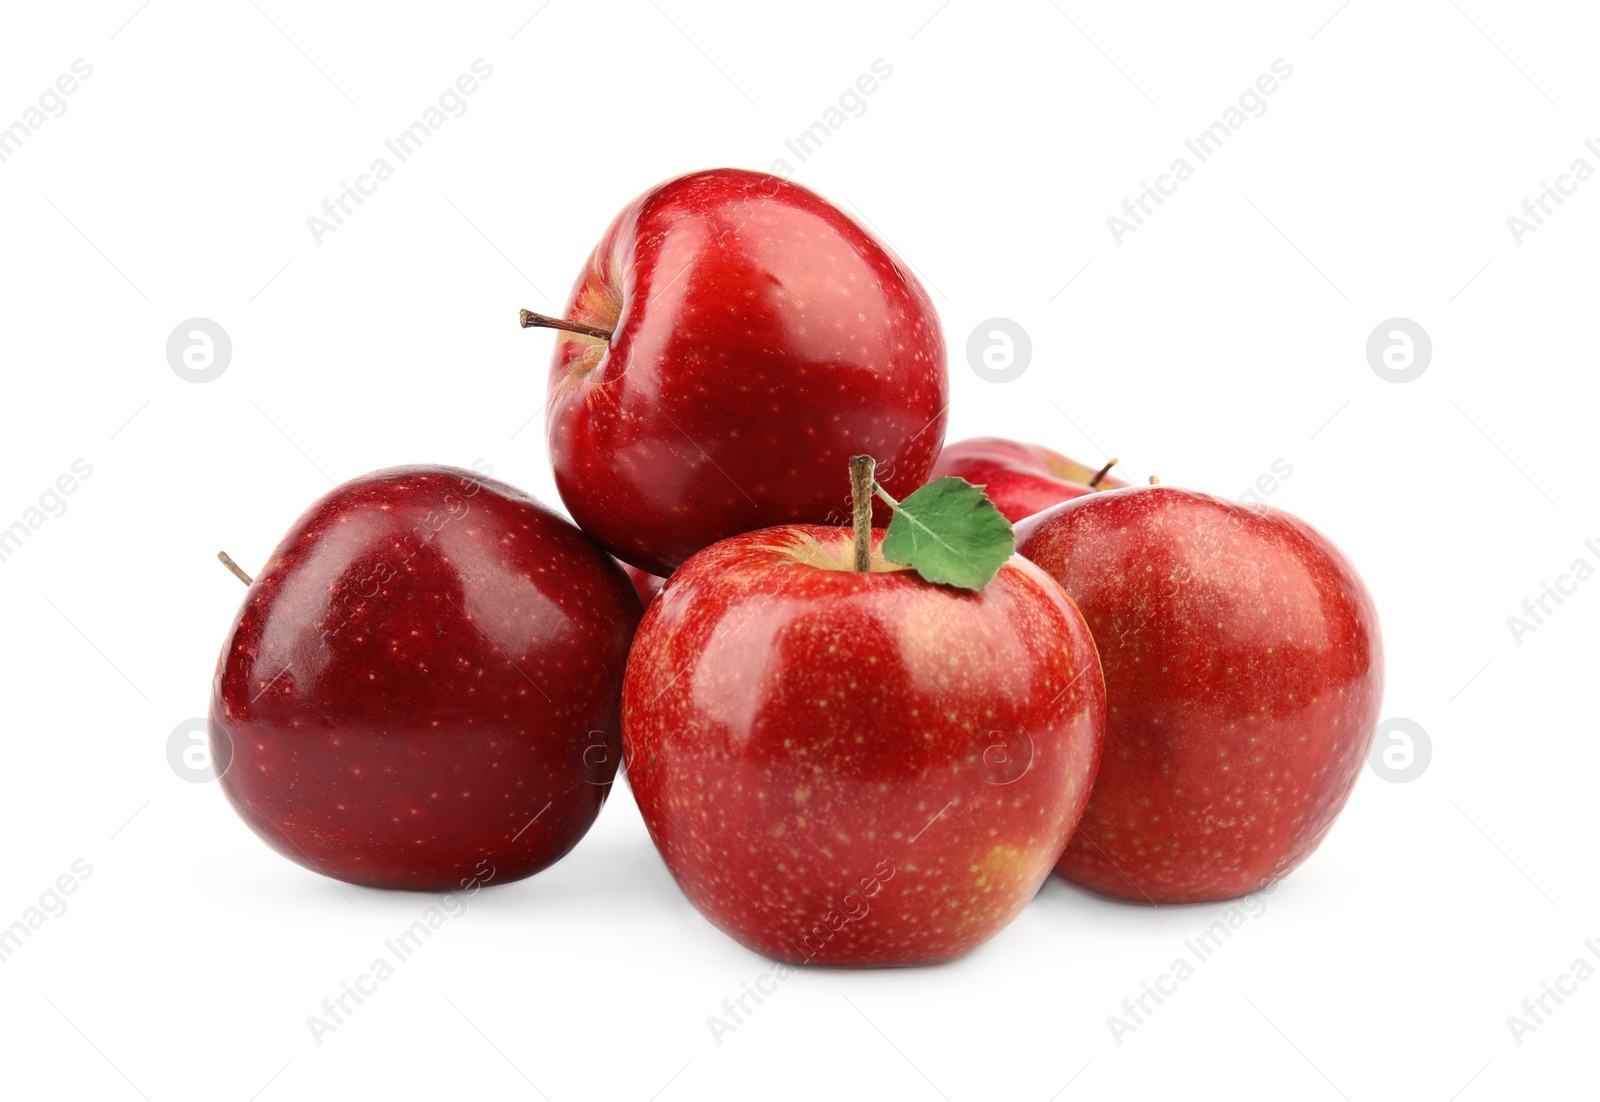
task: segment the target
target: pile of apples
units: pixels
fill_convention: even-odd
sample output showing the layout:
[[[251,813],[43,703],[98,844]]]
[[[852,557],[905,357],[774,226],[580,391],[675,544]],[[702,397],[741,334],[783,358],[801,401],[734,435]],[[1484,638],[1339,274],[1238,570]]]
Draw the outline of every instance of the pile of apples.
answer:
[[[949,960],[994,936],[1031,900],[1051,872],[1099,894],[1146,905],[1223,899],[1261,889],[1303,862],[1328,831],[1361,771],[1380,705],[1384,669],[1374,603],[1352,566],[1326,538],[1290,514],[1162,485],[1134,486],[1042,447],[990,437],[942,447],[949,399],[945,345],[933,303],[904,264],[848,216],[802,186],[760,173],[718,169],[670,180],[629,203],[603,235],[559,319],[523,312],[523,325],[556,328],[546,421],[555,483],[575,525],[513,487],[471,471],[426,465],[376,471],[335,488],[300,517],[254,580],[224,644],[213,684],[209,730],[223,790],[245,822],[282,855],[334,878],[377,887],[440,891],[531,876],[563,857],[591,827],[622,764],[647,828],[682,892],[713,923],[748,947],[789,963],[900,965]]]

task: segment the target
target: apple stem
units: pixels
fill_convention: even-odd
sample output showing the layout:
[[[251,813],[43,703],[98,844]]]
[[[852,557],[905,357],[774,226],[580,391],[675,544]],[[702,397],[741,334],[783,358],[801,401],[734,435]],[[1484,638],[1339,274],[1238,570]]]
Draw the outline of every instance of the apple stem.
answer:
[[[1120,459],[1116,458],[1111,458],[1089,481],[1087,485],[1092,489],[1098,488],[1099,485],[1109,473],[1113,467],[1120,463]]]
[[[1151,486],[1160,484],[1160,480],[1158,476],[1154,475],[1149,475],[1149,483]]]
[[[875,462],[869,454],[850,457],[849,466],[851,476],[854,532],[854,559],[853,568],[855,572],[869,572],[871,567],[872,497],[875,484],[874,478]]]
[[[551,317],[522,308],[519,315],[522,328],[542,327],[571,332],[607,341],[613,337],[613,331],[603,328],[565,319]]]
[[[235,561],[224,551],[219,551],[217,557],[224,566],[247,586],[252,584],[253,579],[239,567]]]

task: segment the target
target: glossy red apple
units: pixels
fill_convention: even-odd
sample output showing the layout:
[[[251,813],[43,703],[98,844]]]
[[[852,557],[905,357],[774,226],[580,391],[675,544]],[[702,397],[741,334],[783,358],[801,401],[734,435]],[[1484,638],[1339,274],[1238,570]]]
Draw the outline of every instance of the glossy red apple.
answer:
[[[874,454],[885,490],[899,498],[925,483],[944,438],[948,385],[945,346],[934,306],[917,280],[883,245],[843,212],[800,185],[757,172],[719,168],[667,181],[629,203],[607,230],[573,289],[566,317],[591,332],[558,334],[549,376],[548,439],[558,492],[575,521],[619,559],[663,577],[697,549],[728,536],[786,522],[825,522],[838,502],[838,472],[853,452]],[[549,321],[526,313],[524,325]]]
[[[1042,571],[1014,555],[980,592],[935,585],[881,558],[882,530],[874,533],[872,571],[855,573],[850,529],[787,525],[734,537],[699,552],[675,572],[641,622],[628,667],[624,691],[624,750],[629,782],[652,838],[686,896],[711,922],[753,950],[787,962],[850,966],[918,964],[944,960],[971,950],[1008,924],[1047,878],[1083,808],[1095,772],[1104,722],[1104,691],[1092,641],[1079,613]]]
[[[1087,466],[1042,446],[996,437],[978,437],[947,444],[939,456],[932,477],[955,476],[985,487],[985,492],[1005,517],[1014,523],[1061,502],[1102,489],[1125,487],[1130,484],[1109,474],[1107,468]]]
[[[1163,904],[1224,899],[1256,890],[1290,872],[1316,848],[1341,810],[1362,767],[1381,704],[1384,674],[1378,620],[1371,597],[1351,564],[1328,539],[1288,513],[1164,485],[1096,493],[1061,504],[1018,525],[1018,550],[1054,577],[1078,603],[1095,637],[1107,686],[1109,715],[1104,755],[1086,815],[1057,867],[1064,878],[1095,891],[1126,900]]]
[[[627,651],[640,611],[638,597],[619,567],[571,524],[512,486],[457,468],[414,466],[377,471],[343,484],[320,499],[293,526],[251,586],[219,659],[210,710],[212,748],[225,793],[245,822],[282,855],[329,876],[375,887],[438,890],[529,876],[559,859],[585,834],[605,799],[620,758],[619,698]]]

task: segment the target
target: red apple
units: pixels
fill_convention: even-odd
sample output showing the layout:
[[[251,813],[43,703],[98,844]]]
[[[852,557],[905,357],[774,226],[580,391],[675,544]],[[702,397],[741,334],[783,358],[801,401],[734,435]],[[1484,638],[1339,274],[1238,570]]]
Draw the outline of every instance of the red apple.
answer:
[[[945,445],[934,469],[932,477],[957,476],[982,487],[1001,513],[1014,523],[1061,502],[1099,490],[1129,486],[1128,482],[1107,474],[1104,468],[1087,466],[1045,447],[997,437],[978,437]]]
[[[634,586],[643,606],[648,606],[660,591],[665,579],[619,561],[626,575]]]
[[[900,497],[925,483],[943,441],[948,387],[945,346],[933,303],[905,265],[851,218],[803,186],[761,173],[720,168],[667,181],[629,203],[607,230],[573,289],[566,317],[590,332],[558,334],[550,369],[547,429],[556,485],[573,519],[615,556],[664,577],[693,552],[726,536],[788,522],[825,522],[837,503],[838,473],[853,452],[873,453],[886,491]],[[525,326],[552,320],[525,313]]]
[[[219,659],[210,710],[212,747],[225,793],[245,822],[282,855],[329,876],[374,887],[441,890],[492,877],[496,883],[531,875],[562,857],[585,834],[604,802],[620,758],[619,697],[627,649],[640,612],[638,597],[619,567],[571,524],[509,485],[455,468],[413,466],[377,471],[343,484],[312,505],[284,538],[249,590]]]
[[[881,558],[882,529],[874,533],[872,570],[854,573],[851,530],[798,524],[745,534],[705,548],[676,571],[643,619],[630,657],[624,688],[624,755],[631,788],[656,846],[687,897],[711,922],[751,949],[786,962],[850,966],[919,964],[955,958],[1007,926],[1047,878],[1087,800],[1103,735],[1104,689],[1093,645],[1082,618],[1060,589],[1033,565],[1014,555],[980,592],[935,585]]]
[[[1119,899],[1160,904],[1217,900],[1256,890],[1288,873],[1315,850],[1345,803],[1364,762],[1381,703],[1384,668],[1377,616],[1371,597],[1349,561],[1324,536],[1289,514],[1164,485],[1096,493],[1055,506],[1018,526],[1018,550],[1058,580],[1082,610],[1097,642],[1107,685],[1109,713],[1104,757],[1086,814],[1056,870],[1071,882]]]

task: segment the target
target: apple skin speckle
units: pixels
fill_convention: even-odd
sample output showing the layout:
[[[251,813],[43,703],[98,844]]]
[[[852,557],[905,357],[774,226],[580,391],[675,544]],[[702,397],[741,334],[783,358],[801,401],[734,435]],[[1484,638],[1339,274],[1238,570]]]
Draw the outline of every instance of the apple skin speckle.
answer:
[[[884,489],[900,499],[926,482],[944,439],[949,396],[946,348],[937,312],[921,284],[873,235],[838,208],[799,184],[758,172],[718,168],[666,181],[620,211],[575,282],[565,316],[613,331],[612,339],[557,333],[549,375],[546,433],[558,492],[576,522],[620,560],[665,577],[691,553],[721,538],[783,523],[844,523],[851,509],[839,474],[851,454],[873,454]],[[879,504],[875,523],[886,524],[890,514]]]
[[[1344,805],[1364,763],[1381,704],[1384,679],[1382,647],[1374,601],[1351,564],[1327,538],[1290,514],[1165,485],[1107,491],[1073,499],[1030,518],[1017,527],[1018,551],[1044,568],[1078,602],[1098,645],[1109,693],[1105,754],[1089,807],[1057,870],[1066,880],[1110,897],[1157,904],[1224,900],[1259,889],[1292,871],[1317,847]]]
[[[231,760],[220,786],[245,822],[277,852],[315,871],[360,885],[435,891],[524,878],[555,862],[576,844],[601,810],[620,758],[619,697],[627,650],[641,610],[634,588],[617,564],[571,524],[515,488],[472,472],[448,467],[412,466],[378,471],[347,482],[314,503],[289,531],[250,587],[219,659],[209,712],[214,761]]]
[[[876,556],[872,572],[853,573],[850,530],[796,524],[742,535],[705,548],[674,572],[642,620],[624,682],[624,754],[629,782],[652,838],[686,896],[714,924],[753,950],[785,962],[843,966],[911,965],[947,960],[971,950],[1006,927],[1047,878],[1087,802],[1104,734],[1104,687],[1091,635],[1072,602],[1040,569],[1014,556],[980,593],[935,585]]]

